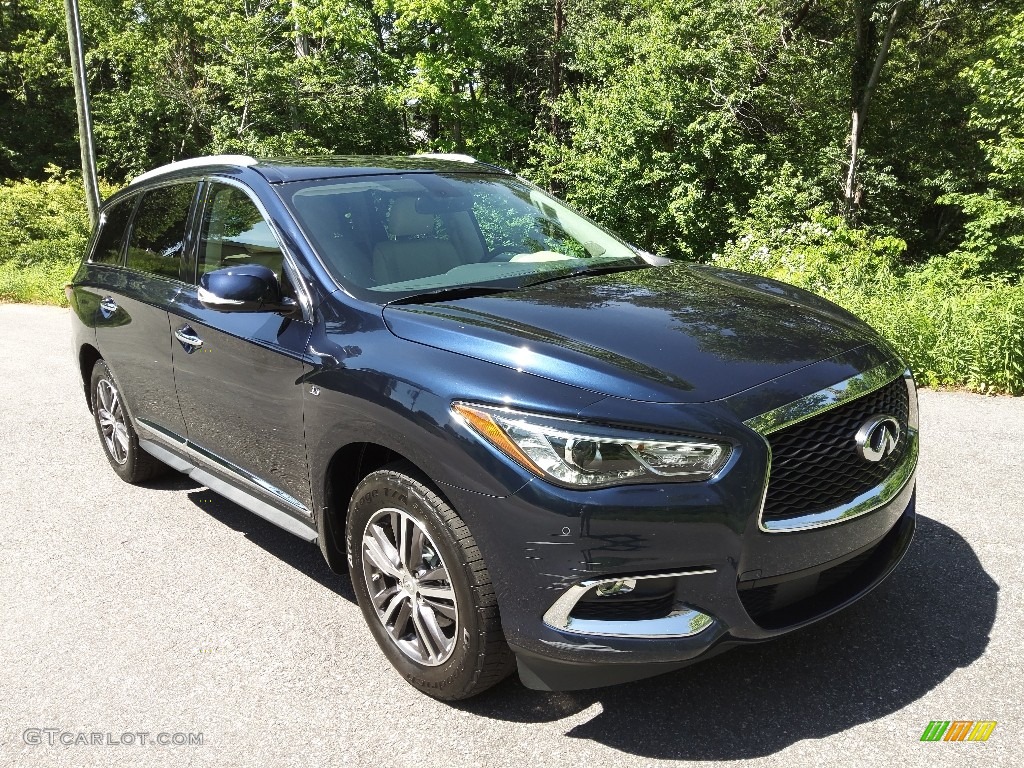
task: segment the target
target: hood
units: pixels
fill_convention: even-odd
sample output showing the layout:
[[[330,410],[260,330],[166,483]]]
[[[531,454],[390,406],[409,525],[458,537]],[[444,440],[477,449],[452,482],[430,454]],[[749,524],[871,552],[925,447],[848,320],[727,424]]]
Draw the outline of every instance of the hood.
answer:
[[[885,347],[873,330],[844,310],[812,294],[766,278],[702,266],[678,265],[589,277],[569,278],[504,293],[433,303],[385,306],[384,318],[392,333],[403,339],[451,351],[605,395],[652,402],[696,403],[722,399],[809,365],[868,344]]]

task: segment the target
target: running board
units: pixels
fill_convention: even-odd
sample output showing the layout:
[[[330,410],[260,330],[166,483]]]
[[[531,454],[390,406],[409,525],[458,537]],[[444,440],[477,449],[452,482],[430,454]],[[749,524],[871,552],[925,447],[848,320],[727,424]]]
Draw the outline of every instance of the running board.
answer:
[[[174,469],[186,474],[197,482],[277,526],[309,542],[317,541],[318,533],[315,528],[288,514],[247,492],[198,467],[156,443],[150,440],[140,439],[139,444],[145,451]]]

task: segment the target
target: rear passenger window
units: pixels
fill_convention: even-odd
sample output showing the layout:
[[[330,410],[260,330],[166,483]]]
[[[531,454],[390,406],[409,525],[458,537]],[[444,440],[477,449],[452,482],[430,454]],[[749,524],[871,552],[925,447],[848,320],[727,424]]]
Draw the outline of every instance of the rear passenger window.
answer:
[[[273,231],[254,203],[245,192],[235,187],[222,184],[213,184],[205,212],[201,235],[198,262],[199,275],[226,267],[244,264],[260,264],[274,271],[279,280],[283,279],[283,254]]]
[[[123,244],[126,227],[136,200],[133,196],[105,209],[101,217],[99,234],[90,261],[94,263],[114,265],[120,265]]]
[[[145,193],[139,206],[132,229],[127,255],[126,266],[131,269],[171,278],[178,279],[180,261],[184,248],[187,219],[196,186],[190,183],[164,187]]]

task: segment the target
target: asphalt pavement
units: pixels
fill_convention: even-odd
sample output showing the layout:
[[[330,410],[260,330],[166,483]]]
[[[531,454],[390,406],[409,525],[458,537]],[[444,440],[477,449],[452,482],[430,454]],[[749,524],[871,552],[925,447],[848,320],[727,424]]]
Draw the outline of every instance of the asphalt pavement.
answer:
[[[450,766],[637,766],[657,763],[778,766],[1024,765],[1024,604],[1020,587],[1024,552],[1024,400],[942,392],[921,392],[922,441],[916,538],[902,566],[882,587],[837,617],[768,644],[738,650],[660,678],[601,690],[556,694],[528,691],[514,677],[481,697],[455,705],[441,704],[414,691],[391,669],[365,628],[347,578],[331,574],[317,550],[179,475],[141,488],[122,483],[107,466],[86,407],[70,347],[68,312],[56,308],[4,305],[0,307],[0,766],[375,766],[428,768]],[[919,737],[931,720],[990,720],[998,723],[987,742],[922,742]]]

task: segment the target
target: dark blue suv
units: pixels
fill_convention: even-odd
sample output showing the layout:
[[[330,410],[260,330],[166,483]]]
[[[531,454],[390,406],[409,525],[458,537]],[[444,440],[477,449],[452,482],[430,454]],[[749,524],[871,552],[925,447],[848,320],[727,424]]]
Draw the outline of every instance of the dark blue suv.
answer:
[[[436,698],[459,699],[478,693],[517,669],[527,687],[552,690],[597,687],[672,670],[739,644],[765,640],[831,614],[867,593],[894,569],[913,537],[918,418],[914,380],[890,347],[858,319],[814,295],[767,279],[705,266],[668,263],[629,245],[516,175],[463,156],[264,160],[228,155],[184,161],[144,174],[107,202],[83,264],[68,289],[83,387],[110,465],[126,482],[144,482],[170,467],[318,546],[334,571],[348,571],[368,626],[389,660],[410,683]]]

